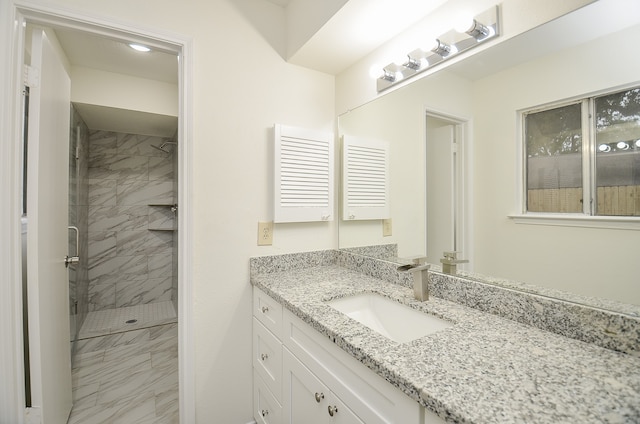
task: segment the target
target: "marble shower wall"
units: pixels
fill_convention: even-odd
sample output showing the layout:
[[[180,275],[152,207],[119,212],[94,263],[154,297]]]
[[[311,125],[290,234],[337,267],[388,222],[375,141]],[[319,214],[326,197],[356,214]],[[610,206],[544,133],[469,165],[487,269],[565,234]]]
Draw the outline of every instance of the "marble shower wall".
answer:
[[[168,155],[151,147],[153,145],[160,146],[166,138],[102,131],[92,131],[89,138],[89,282],[89,310],[94,311],[155,302],[172,300],[174,215],[170,207],[175,203],[173,155]]]
[[[71,106],[70,138],[69,203],[69,224],[79,228],[79,239],[78,252],[81,261],[77,264],[69,267],[69,285],[71,321],[71,339],[75,340],[88,312],[88,290],[89,286],[88,271],[88,186],[89,142],[89,130],[84,122],[73,106]],[[76,242],[74,233],[69,230],[69,253],[74,251]],[[77,311],[72,307],[77,301]]]

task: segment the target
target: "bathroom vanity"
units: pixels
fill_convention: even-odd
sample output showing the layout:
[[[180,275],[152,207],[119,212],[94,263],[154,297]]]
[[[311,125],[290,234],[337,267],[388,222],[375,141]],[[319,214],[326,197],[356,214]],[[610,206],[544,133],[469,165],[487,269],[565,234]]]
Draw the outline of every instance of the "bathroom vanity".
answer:
[[[253,325],[254,417],[258,423],[432,423],[451,422],[474,423],[526,422],[547,423],[570,422],[638,422],[640,418],[640,319],[608,317],[606,331],[619,331],[619,342],[608,340],[606,348],[518,322],[518,317],[509,319],[435,296],[425,302],[415,301],[412,289],[405,284],[405,276],[381,261],[371,264],[337,250],[256,258],[251,259],[251,281],[254,287]],[[411,336],[408,341],[397,342],[332,306],[332,300],[349,298],[362,293],[371,293],[451,324],[423,336]],[[444,275],[435,270],[430,272],[436,290]],[[551,310],[533,296],[534,311]],[[566,328],[574,325],[572,317],[563,324]],[[499,297],[494,297],[494,303],[510,303]]]
[[[267,423],[285,422],[290,423],[383,423],[387,422],[410,423],[438,423],[444,421],[433,415],[429,421],[424,422],[424,408],[364,365],[333,344],[331,340],[325,337],[259,289],[254,287],[254,318],[253,323],[254,345],[253,359],[254,371],[254,408],[258,422]]]

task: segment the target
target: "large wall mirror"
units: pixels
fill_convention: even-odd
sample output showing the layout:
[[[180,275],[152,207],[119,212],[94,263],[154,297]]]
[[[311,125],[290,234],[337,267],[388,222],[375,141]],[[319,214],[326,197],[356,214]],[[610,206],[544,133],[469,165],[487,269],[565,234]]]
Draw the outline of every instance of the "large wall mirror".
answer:
[[[444,250],[458,250],[460,257],[471,260],[463,269],[470,273],[518,282],[521,288],[578,302],[594,303],[601,307],[640,315],[640,216],[617,223],[615,218],[607,222],[588,220],[541,220],[533,222],[512,218],[522,212],[523,156],[520,111],[640,85],[640,59],[636,53],[640,39],[640,14],[637,6],[627,1],[600,0],[523,34],[502,42],[339,116],[339,134],[388,141],[390,145],[391,183],[391,231],[386,232],[382,220],[353,220],[340,216],[340,248],[388,244],[397,244],[399,257],[427,256],[430,263],[438,264]],[[632,171],[640,176],[640,145]],[[640,125],[640,115],[633,125]]]

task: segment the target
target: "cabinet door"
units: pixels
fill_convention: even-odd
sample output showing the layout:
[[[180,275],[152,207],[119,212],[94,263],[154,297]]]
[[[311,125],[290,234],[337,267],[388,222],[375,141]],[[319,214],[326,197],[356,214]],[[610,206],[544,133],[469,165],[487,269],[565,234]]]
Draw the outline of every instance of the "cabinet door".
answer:
[[[283,368],[285,377],[283,406],[284,412],[284,422],[290,424],[364,424],[361,420],[307,368],[285,348],[283,352]]]
[[[363,424],[364,422],[357,417],[354,412],[345,405],[336,395],[331,392],[327,398],[327,405],[324,412],[329,418],[329,423],[334,424]]]
[[[283,349],[283,370],[284,374],[283,401],[283,409],[284,423],[291,424],[322,424],[329,423],[329,416],[327,412],[327,403],[325,398],[330,391],[301,363],[286,349]]]

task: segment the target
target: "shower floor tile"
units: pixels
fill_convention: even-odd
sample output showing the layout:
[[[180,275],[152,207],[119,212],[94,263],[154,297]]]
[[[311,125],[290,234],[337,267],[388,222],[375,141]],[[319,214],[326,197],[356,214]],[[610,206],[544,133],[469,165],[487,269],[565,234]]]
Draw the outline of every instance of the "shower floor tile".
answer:
[[[146,328],[159,325],[176,322],[177,318],[173,303],[169,301],[144,304],[134,306],[111,309],[99,311],[89,312],[80,330],[78,338],[83,339],[138,329]]]
[[[120,423],[125,424],[179,424],[178,397],[178,354],[177,323],[171,323],[133,331],[122,334],[126,339],[126,344],[98,343],[99,350],[76,354],[72,371],[73,391],[73,407],[68,424]],[[122,335],[114,334],[95,339],[107,339]]]

